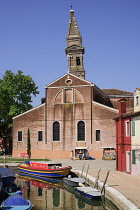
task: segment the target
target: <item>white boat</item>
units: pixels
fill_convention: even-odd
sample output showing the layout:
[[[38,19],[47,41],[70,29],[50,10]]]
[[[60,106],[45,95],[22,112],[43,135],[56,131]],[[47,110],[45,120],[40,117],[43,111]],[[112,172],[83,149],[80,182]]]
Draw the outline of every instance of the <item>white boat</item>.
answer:
[[[64,177],[63,179],[64,183],[68,184],[69,185],[74,187],[78,187],[79,185],[79,183],[84,184],[85,183],[85,179],[84,178],[74,177]]]
[[[95,188],[91,187],[75,187],[75,192],[90,199],[101,198],[102,195],[100,191]]]

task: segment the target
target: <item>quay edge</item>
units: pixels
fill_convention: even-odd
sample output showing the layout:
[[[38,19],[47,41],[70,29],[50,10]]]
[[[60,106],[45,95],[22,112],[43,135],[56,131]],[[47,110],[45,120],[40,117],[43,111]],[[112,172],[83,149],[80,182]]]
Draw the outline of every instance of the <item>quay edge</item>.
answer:
[[[113,188],[108,185],[105,185],[105,197],[109,200],[117,207],[122,210],[137,210],[140,209],[136,206],[124,196],[118,191],[117,190]],[[84,172],[82,174],[82,171],[76,170],[72,170],[72,172],[76,174],[81,176],[81,173],[83,178],[87,178],[85,179],[89,181],[87,182],[94,184],[96,179],[90,175],[89,175]],[[99,189],[102,189],[103,183],[104,182],[98,181],[98,185]]]

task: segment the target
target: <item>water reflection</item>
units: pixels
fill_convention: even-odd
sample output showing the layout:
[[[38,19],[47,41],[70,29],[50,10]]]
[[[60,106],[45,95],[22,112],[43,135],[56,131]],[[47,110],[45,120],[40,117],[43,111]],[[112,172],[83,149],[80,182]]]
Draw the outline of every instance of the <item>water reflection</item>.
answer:
[[[85,209],[89,210],[88,209],[92,210],[97,209],[104,209],[100,200],[98,201],[92,201],[90,200],[77,195],[74,192],[74,187],[72,190],[72,187],[64,185],[62,179],[57,180],[52,178],[52,182],[45,181],[41,180],[35,180],[32,178],[27,177],[21,175],[17,177],[17,178],[15,182],[22,187],[23,195],[26,198],[30,199],[30,200],[34,206],[32,210],[45,210],[47,209],[52,210],[58,209],[62,210]]]
[[[53,195],[53,205],[54,207],[58,207],[60,204],[60,189],[54,188],[52,193]]]

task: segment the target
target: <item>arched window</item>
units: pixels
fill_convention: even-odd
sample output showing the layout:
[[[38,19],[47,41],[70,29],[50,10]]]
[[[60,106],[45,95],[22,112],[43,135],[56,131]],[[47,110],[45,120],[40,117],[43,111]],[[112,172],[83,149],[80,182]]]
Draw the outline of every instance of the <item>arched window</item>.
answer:
[[[60,141],[60,126],[59,122],[54,122],[53,125],[53,141]]]
[[[76,59],[76,65],[79,66],[80,64],[80,57],[77,56]]]
[[[80,141],[85,141],[85,123],[83,121],[79,121],[77,126],[77,130],[78,138],[77,140]]]

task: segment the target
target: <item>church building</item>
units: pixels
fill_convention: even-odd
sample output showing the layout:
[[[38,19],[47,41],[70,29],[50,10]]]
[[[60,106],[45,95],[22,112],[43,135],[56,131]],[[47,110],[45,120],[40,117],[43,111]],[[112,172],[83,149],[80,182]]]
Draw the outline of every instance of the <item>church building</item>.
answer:
[[[42,104],[13,118],[13,151],[12,156],[17,157],[19,153],[27,152],[27,134],[29,129],[30,133],[31,149],[31,158],[70,158],[70,152],[71,150],[80,152],[81,149],[88,148],[89,155],[97,159],[101,159],[103,154],[103,147],[115,147],[116,132],[115,121],[113,120],[118,114],[118,100],[123,97],[127,99],[127,109],[133,109],[133,93],[128,92],[115,89],[106,89],[102,90],[93,83],[86,80],[85,77],[86,73],[84,67],[83,56],[85,51],[82,45],[82,38],[74,15],[74,11],[70,9],[70,16],[66,41],[66,46],[65,50],[68,62],[68,72],[64,75],[49,84],[45,88],[45,96],[42,100]]]

